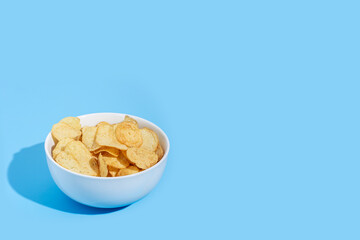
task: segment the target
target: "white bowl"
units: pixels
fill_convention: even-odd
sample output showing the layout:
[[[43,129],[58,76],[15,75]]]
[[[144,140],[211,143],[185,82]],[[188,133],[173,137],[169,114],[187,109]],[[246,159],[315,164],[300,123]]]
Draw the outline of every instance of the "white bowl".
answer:
[[[137,121],[140,128],[147,127],[156,132],[159,138],[159,141],[164,150],[164,156],[156,165],[139,173],[131,175],[118,177],[96,177],[79,174],[71,171],[63,167],[53,160],[51,153],[54,143],[50,132],[45,141],[45,150],[48,166],[53,179],[59,188],[68,196],[74,200],[83,204],[90,206],[102,208],[114,208],[128,205],[142,198],[150,192],[156,185],[159,181],[164,171],[170,146],[168,137],[158,126],[148,121],[138,117],[129,115]],[[82,126],[92,126],[102,121],[106,121],[111,124],[121,122],[127,114],[113,113],[95,113],[86,115],[79,116],[80,120]]]

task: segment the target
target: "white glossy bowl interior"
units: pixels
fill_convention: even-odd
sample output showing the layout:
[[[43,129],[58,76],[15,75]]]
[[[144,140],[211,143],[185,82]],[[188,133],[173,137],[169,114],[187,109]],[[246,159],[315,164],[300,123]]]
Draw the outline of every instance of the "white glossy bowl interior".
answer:
[[[159,141],[164,150],[164,156],[156,165],[139,173],[126,176],[109,178],[101,177],[96,177],[79,174],[68,170],[60,165],[52,159],[51,151],[54,143],[50,132],[45,141],[45,150],[48,166],[53,179],[59,188],[68,196],[74,200],[83,204],[95,207],[104,208],[114,208],[128,205],[140,199],[149,193],[156,185],[159,181],[162,175],[166,165],[169,150],[170,146],[168,138],[164,132],[156,125],[144,119],[134,116],[128,115],[137,120],[140,128],[147,127],[156,132],[159,138]],[[111,124],[121,122],[127,114],[113,113],[95,113],[86,115],[79,116],[80,120],[82,126],[92,126],[102,121],[106,121]]]

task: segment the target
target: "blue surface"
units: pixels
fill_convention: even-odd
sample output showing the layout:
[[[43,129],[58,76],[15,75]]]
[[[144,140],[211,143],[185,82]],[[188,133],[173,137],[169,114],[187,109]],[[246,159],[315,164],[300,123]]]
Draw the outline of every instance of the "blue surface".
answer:
[[[189,238],[218,239],[360,239],[359,150],[360,123],[359,104],[360,57],[359,44],[359,1],[172,1],[131,1],[125,4],[114,1],[0,1],[0,216],[1,236],[14,239],[118,239],[185,239]],[[74,202],[62,194],[51,179],[45,161],[42,144],[52,125],[64,117],[94,112],[120,112],[140,116],[157,124],[168,134],[172,146],[166,171],[158,186],[144,199],[123,209],[104,210],[87,207]]]

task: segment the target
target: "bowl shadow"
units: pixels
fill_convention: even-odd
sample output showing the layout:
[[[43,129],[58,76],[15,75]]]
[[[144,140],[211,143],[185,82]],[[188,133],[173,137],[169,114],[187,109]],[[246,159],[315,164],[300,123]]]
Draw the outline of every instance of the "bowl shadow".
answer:
[[[8,168],[7,176],[10,186],[20,195],[27,199],[42,205],[59,211],[76,214],[85,214],[90,215],[101,214],[105,214],[125,209],[129,205],[124,207],[107,209],[90,207],[79,203],[66,196],[56,185],[51,176],[46,161],[44,147],[44,143],[40,143],[30,147],[24,148],[15,154]]]

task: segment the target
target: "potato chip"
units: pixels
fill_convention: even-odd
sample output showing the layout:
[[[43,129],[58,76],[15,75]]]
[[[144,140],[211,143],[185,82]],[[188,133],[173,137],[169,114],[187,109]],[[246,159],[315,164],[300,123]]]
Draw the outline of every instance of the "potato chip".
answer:
[[[81,136],[81,131],[78,129],[73,128],[67,124],[62,122],[60,122],[58,123],[53,125],[51,132],[54,142],[56,143],[62,139],[67,138],[71,138],[75,140],[79,140]]]
[[[81,128],[80,119],[76,117],[66,117],[59,121],[59,122],[64,123],[75,129],[80,130]]]
[[[115,133],[116,137],[119,142],[124,144],[128,146],[129,147],[137,147],[141,146],[142,142],[142,138],[141,133],[136,124],[132,122],[128,121],[126,121],[118,124],[116,128]]]
[[[118,139],[116,137],[116,129],[118,125],[119,124],[113,124],[112,126],[114,131],[116,140],[118,141]]]
[[[122,153],[117,157],[111,156],[110,154],[104,153],[102,156],[107,165],[118,169],[125,168],[130,164],[128,160],[124,157]]]
[[[126,153],[127,152],[123,151],[119,154],[118,159],[119,163],[120,161],[120,166],[122,166],[118,168],[122,169],[120,168],[125,168],[129,166],[130,164],[130,163],[126,156],[125,157]]]
[[[126,150],[127,148],[128,147],[124,145],[117,141],[117,139],[116,139],[113,127],[109,124],[100,124],[99,126],[98,124],[95,140],[96,145],[111,147],[122,150]]]
[[[101,147],[93,152],[95,153],[93,154],[97,154],[101,152],[105,152],[115,157],[119,156],[120,152],[121,151],[115,148],[109,147],[107,147],[103,146],[105,147]]]
[[[115,177],[119,171],[120,169],[112,167],[108,165],[108,169],[109,173],[108,176]]]
[[[138,168],[135,166],[129,166],[129,167],[122,169],[121,168],[117,175],[118,176],[124,176],[134,174],[139,172],[140,171],[139,168]]]
[[[108,165],[108,170],[111,171],[116,171],[116,172],[120,170],[121,169]]]
[[[126,150],[121,150],[121,153],[125,156],[123,157],[127,158],[126,154]]]
[[[98,153],[101,151],[98,151],[101,147],[101,145],[97,144],[95,140],[94,141],[92,146],[89,150],[92,152],[93,152],[97,151]]]
[[[164,154],[163,148],[161,147],[160,143],[159,143],[155,152],[157,155],[159,160],[161,160]]]
[[[158,156],[152,151],[142,148],[129,148],[126,152],[126,154],[127,158],[139,168],[144,169],[150,168],[152,166],[156,164],[158,160]]]
[[[89,164],[91,168],[96,174],[95,176],[98,176],[99,174],[99,170],[98,159],[94,156],[93,155],[89,161]]]
[[[70,155],[62,151],[61,150],[54,158],[54,160],[60,164],[60,165],[69,170],[79,173],[81,173],[80,169],[80,165],[79,165],[78,161],[77,161]]]
[[[66,146],[69,142],[74,141],[75,140],[71,138],[63,138],[65,139],[61,139],[56,145],[52,152],[52,155],[54,159],[55,159],[58,154],[63,151],[64,151],[64,150]]]
[[[126,115],[124,119],[124,121],[132,122],[133,123],[138,127],[138,124],[136,120],[132,118],[127,115]]]
[[[78,162],[80,168],[77,172],[92,176],[97,176],[98,174],[98,166],[96,163],[96,158],[95,158],[81,141],[73,141],[68,143],[65,147],[64,152],[69,155]]]
[[[102,151],[99,149],[103,147],[102,146],[98,144],[95,140],[97,133],[98,128],[99,126],[110,125],[110,124],[104,121],[100,122],[96,125],[96,130],[94,140],[92,145],[89,149],[90,151],[94,151],[95,153],[96,154]],[[116,154],[116,152],[110,150],[112,154],[113,153]]]
[[[140,131],[142,135],[143,142],[140,148],[144,148],[150,151],[154,151],[156,150],[159,143],[159,140],[157,134],[151,130],[147,128],[141,128]]]
[[[91,153],[90,152],[82,142],[78,141],[73,141],[69,143],[68,143],[65,148],[64,151],[69,154],[73,155],[77,160],[81,160],[85,159],[87,160],[92,157]]]
[[[103,177],[107,177],[108,175],[108,168],[106,162],[103,158],[102,154],[100,153],[98,158],[99,164],[99,168],[100,176]]]
[[[92,150],[93,144],[94,144],[95,138],[97,127],[95,126],[84,126],[82,129],[82,138],[81,140],[86,147],[90,150]]]
[[[62,151],[55,157],[55,161],[65,168],[74,172],[87,175],[94,176],[98,176],[98,167],[96,158],[93,157],[88,161],[89,167],[85,167],[78,162],[72,155],[67,153],[63,151]]]
[[[95,126],[107,125],[110,125],[108,122],[104,121],[100,122]]]

